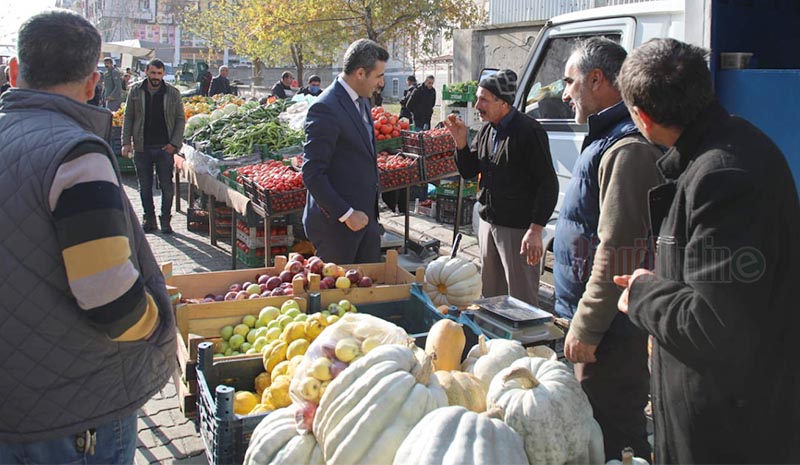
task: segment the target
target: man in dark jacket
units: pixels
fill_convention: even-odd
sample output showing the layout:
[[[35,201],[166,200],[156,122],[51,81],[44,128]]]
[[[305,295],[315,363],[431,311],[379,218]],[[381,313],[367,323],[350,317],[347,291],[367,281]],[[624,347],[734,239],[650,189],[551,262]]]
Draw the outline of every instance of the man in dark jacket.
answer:
[[[229,70],[227,66],[223,65],[219,67],[219,74],[212,79],[209,90],[208,95],[210,97],[219,94],[233,94],[232,88],[228,79]]]
[[[426,79],[423,84],[413,91],[407,102],[406,106],[413,116],[414,123],[417,129],[431,129],[431,119],[436,100],[436,92],[434,88],[434,76],[430,75]]]
[[[322,93],[321,82],[321,78],[317,75],[313,75],[307,80],[308,85],[306,87],[302,87],[298,92],[299,95],[305,95],[318,96]]]
[[[212,73],[207,69],[201,77],[200,86],[200,95],[204,96],[208,96],[213,78]]]
[[[655,39],[634,50],[623,65],[620,77],[623,98],[641,132],[654,144],[671,148],[657,164],[668,182],[649,192],[651,222],[658,235],[655,273],[639,268],[631,275],[615,277],[617,284],[628,287],[620,298],[619,309],[629,314],[633,323],[653,335],[652,390],[654,405],[656,460],[662,463],[800,463],[800,370],[795,334],[800,323],[796,293],[800,276],[800,208],[795,184],[783,154],[767,136],[745,120],[730,115],[715,101],[705,50],[671,39]]]
[[[407,87],[403,92],[403,96],[400,101],[401,109],[399,115],[402,118],[408,118],[410,123],[413,123],[413,116],[407,106],[408,100],[413,92],[417,86],[417,81],[415,75],[409,75],[407,78]]]
[[[565,66],[563,99],[574,109],[576,123],[587,124],[589,129],[561,204],[554,240],[554,280],[556,292],[556,313],[572,321],[563,347],[566,358],[575,364],[575,373],[590,401],[594,416],[603,431],[606,460],[619,459],[623,448],[632,447],[639,456],[649,458],[651,448],[647,438],[645,409],[649,391],[649,374],[647,364],[647,334],[632,325],[627,316],[617,311],[617,303],[621,292],[611,279],[616,274],[627,274],[649,262],[651,254],[647,201],[647,191],[662,182],[656,163],[662,152],[642,138],[623,102],[618,88],[617,75],[626,55],[625,49],[612,40],[596,37],[578,43]]]
[[[273,87],[271,93],[274,97],[282,99],[291,99],[294,95],[294,91],[291,86],[294,79],[292,73],[288,71],[284,71],[281,76],[281,80],[277,81]]]
[[[513,106],[518,77],[512,70],[503,70],[479,82],[476,108],[485,123],[469,148],[467,142],[467,128],[464,122],[452,115],[444,122],[455,139],[457,150],[456,162],[460,175],[468,180],[481,174],[478,198],[480,215],[479,240],[481,249],[483,296],[488,297],[507,294],[534,305],[538,305],[539,271],[537,265],[543,253],[541,232],[555,208],[558,192],[558,184],[551,158],[547,134],[536,120],[516,110]]]

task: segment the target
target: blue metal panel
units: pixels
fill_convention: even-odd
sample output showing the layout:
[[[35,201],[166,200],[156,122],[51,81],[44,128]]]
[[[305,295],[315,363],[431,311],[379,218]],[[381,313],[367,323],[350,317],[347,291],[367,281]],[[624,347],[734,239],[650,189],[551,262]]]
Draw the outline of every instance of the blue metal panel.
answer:
[[[716,93],[723,106],[731,113],[745,118],[764,132],[779,146],[786,158],[794,177],[796,187],[800,185],[800,111],[800,93],[791,91],[791,89],[800,89],[800,70],[741,69],[743,70],[718,70],[716,74]]]

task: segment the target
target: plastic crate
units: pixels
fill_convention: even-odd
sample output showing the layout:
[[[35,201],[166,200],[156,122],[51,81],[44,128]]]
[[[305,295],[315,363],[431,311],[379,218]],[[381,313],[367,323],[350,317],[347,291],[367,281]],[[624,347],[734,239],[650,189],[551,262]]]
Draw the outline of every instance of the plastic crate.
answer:
[[[126,174],[131,173],[135,173],[135,164],[133,159],[117,156],[117,160],[121,173]]]
[[[447,101],[462,102],[471,102],[475,103],[477,100],[476,91],[477,93],[477,87],[473,85],[467,85],[467,92],[454,92],[448,89],[447,85],[443,85],[442,90],[442,99]]]
[[[456,197],[458,194],[458,184],[449,182],[440,184],[436,189],[436,194],[445,196]],[[465,182],[463,188],[462,192],[464,197],[474,197],[477,192],[477,182]]]
[[[455,154],[451,153],[447,154],[443,153],[422,159],[423,173],[423,181],[440,179],[448,176],[458,175],[458,170],[455,161]]]
[[[437,196],[436,211],[436,221],[445,224],[455,224],[455,220],[457,207],[457,198],[448,196]],[[461,211],[460,226],[466,226],[472,224],[472,212],[475,201],[474,199],[462,198]]]
[[[218,179],[230,188],[242,194],[246,194],[244,185],[238,181],[239,176],[237,171],[233,169],[229,169],[219,174]]]
[[[382,192],[420,184],[422,177],[422,168],[419,156],[411,154],[396,154],[395,156],[414,160],[412,165],[396,170],[389,170],[379,169],[379,179]]]
[[[208,211],[194,208],[187,208],[187,229],[193,232],[208,233],[209,229],[209,218]]]
[[[395,138],[387,139],[376,141],[376,149],[378,152],[399,149],[403,146],[403,137],[397,137]]]
[[[257,199],[270,214],[278,214],[301,209],[305,206],[307,190],[305,188],[290,191],[280,192],[268,191],[257,187]]]
[[[252,433],[268,413],[248,416],[244,416],[234,413],[233,404],[235,390],[245,390],[254,391],[254,380],[264,369],[262,360],[258,358],[237,360],[220,360],[215,362],[213,358],[213,343],[203,341],[198,347],[197,382],[198,387],[197,408],[200,431],[208,461],[214,465],[224,465],[242,463]]]
[[[406,131],[401,131],[403,142],[403,152],[417,154],[426,157],[444,153],[454,153],[456,149],[455,145],[455,141],[449,131],[444,131],[435,129],[420,132]]]
[[[265,240],[264,235],[256,236],[243,232],[241,229],[237,228],[236,233],[236,238],[251,249],[265,248]],[[279,236],[270,236],[270,246],[291,246],[294,241],[294,237],[290,235],[283,235]]]

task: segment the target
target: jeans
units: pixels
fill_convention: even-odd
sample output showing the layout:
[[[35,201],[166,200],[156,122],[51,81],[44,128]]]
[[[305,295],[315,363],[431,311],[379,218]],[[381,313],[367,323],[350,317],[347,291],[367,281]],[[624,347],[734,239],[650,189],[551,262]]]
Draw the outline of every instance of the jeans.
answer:
[[[76,447],[77,435],[70,435],[65,437],[33,443],[0,443],[0,463],[5,464],[133,464],[137,441],[137,415],[134,413],[128,416],[110,421],[96,428],[96,442],[94,454],[79,452]]]
[[[174,193],[173,175],[174,163],[173,156],[158,148],[146,148],[144,152],[135,152],[134,160],[142,205],[145,217],[151,217],[155,216],[153,197],[153,165],[158,177],[162,192],[161,201],[161,215],[167,217],[171,216],[171,212]]]

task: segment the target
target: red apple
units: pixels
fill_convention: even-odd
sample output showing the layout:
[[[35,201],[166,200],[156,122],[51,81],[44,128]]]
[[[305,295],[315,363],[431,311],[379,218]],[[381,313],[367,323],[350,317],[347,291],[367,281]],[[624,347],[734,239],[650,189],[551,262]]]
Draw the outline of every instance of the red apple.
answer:
[[[283,283],[284,282],[290,282],[294,275],[295,274],[288,270],[285,270],[281,272],[279,276]]]
[[[324,290],[329,289],[328,283],[323,280],[321,280],[319,284],[319,286],[320,290]]]
[[[247,281],[242,284],[241,289],[246,290],[252,283],[253,282]]]
[[[208,294],[203,298],[207,299],[209,298],[213,300],[215,298],[215,294],[211,293]]]
[[[354,269],[346,270],[345,277],[351,281],[351,283],[356,284],[361,280],[361,274],[358,270]]]
[[[267,282],[270,278],[270,276],[266,274],[262,274],[264,275],[260,275],[257,279],[258,284],[266,284]]]
[[[235,299],[233,300],[243,300],[247,299],[249,295],[246,291],[242,290],[237,293]]]
[[[303,265],[300,261],[296,261],[294,260],[287,263],[284,269],[290,271],[293,275],[298,273],[302,271],[303,269]]]
[[[345,362],[335,359],[332,363],[330,370],[332,378],[334,379],[345,369],[350,365]]]
[[[283,294],[283,288],[279,288],[281,287],[274,289],[270,292],[271,296],[282,296]]]
[[[335,356],[335,351],[336,343],[332,341],[328,340],[320,345],[321,350],[323,355],[331,360],[337,360]]]
[[[301,272],[294,276],[293,281],[298,280],[302,281],[304,287],[307,287],[308,283],[308,280],[305,274]]]
[[[253,293],[255,294],[250,294],[248,298],[250,299],[254,299],[261,298],[261,294],[259,293]]]
[[[267,285],[267,289],[271,291],[272,290],[280,286],[282,282],[283,282],[281,278],[276,276],[274,276],[269,278],[266,284]]]
[[[335,286],[335,278],[331,277],[325,277],[320,281],[326,283],[328,289],[333,289]]]
[[[235,293],[240,291],[242,290],[242,286],[240,284],[236,283],[230,285],[229,290],[230,291]]]
[[[270,297],[271,295],[271,290],[265,290],[265,291],[261,293],[261,297]]]
[[[324,267],[324,262],[321,260],[315,257],[315,258],[309,260],[309,264],[308,268],[310,272],[314,273],[319,274],[321,275]]]
[[[231,291],[224,296],[224,300],[227,301],[229,301],[236,300],[237,292]]]
[[[371,287],[373,284],[373,279],[367,276],[363,276],[359,281],[358,283],[358,287]]]
[[[225,300],[225,296],[219,294],[214,297],[215,302],[216,301],[223,301]]]
[[[213,297],[206,297],[203,299],[203,303],[208,303],[215,302],[215,301]]]

